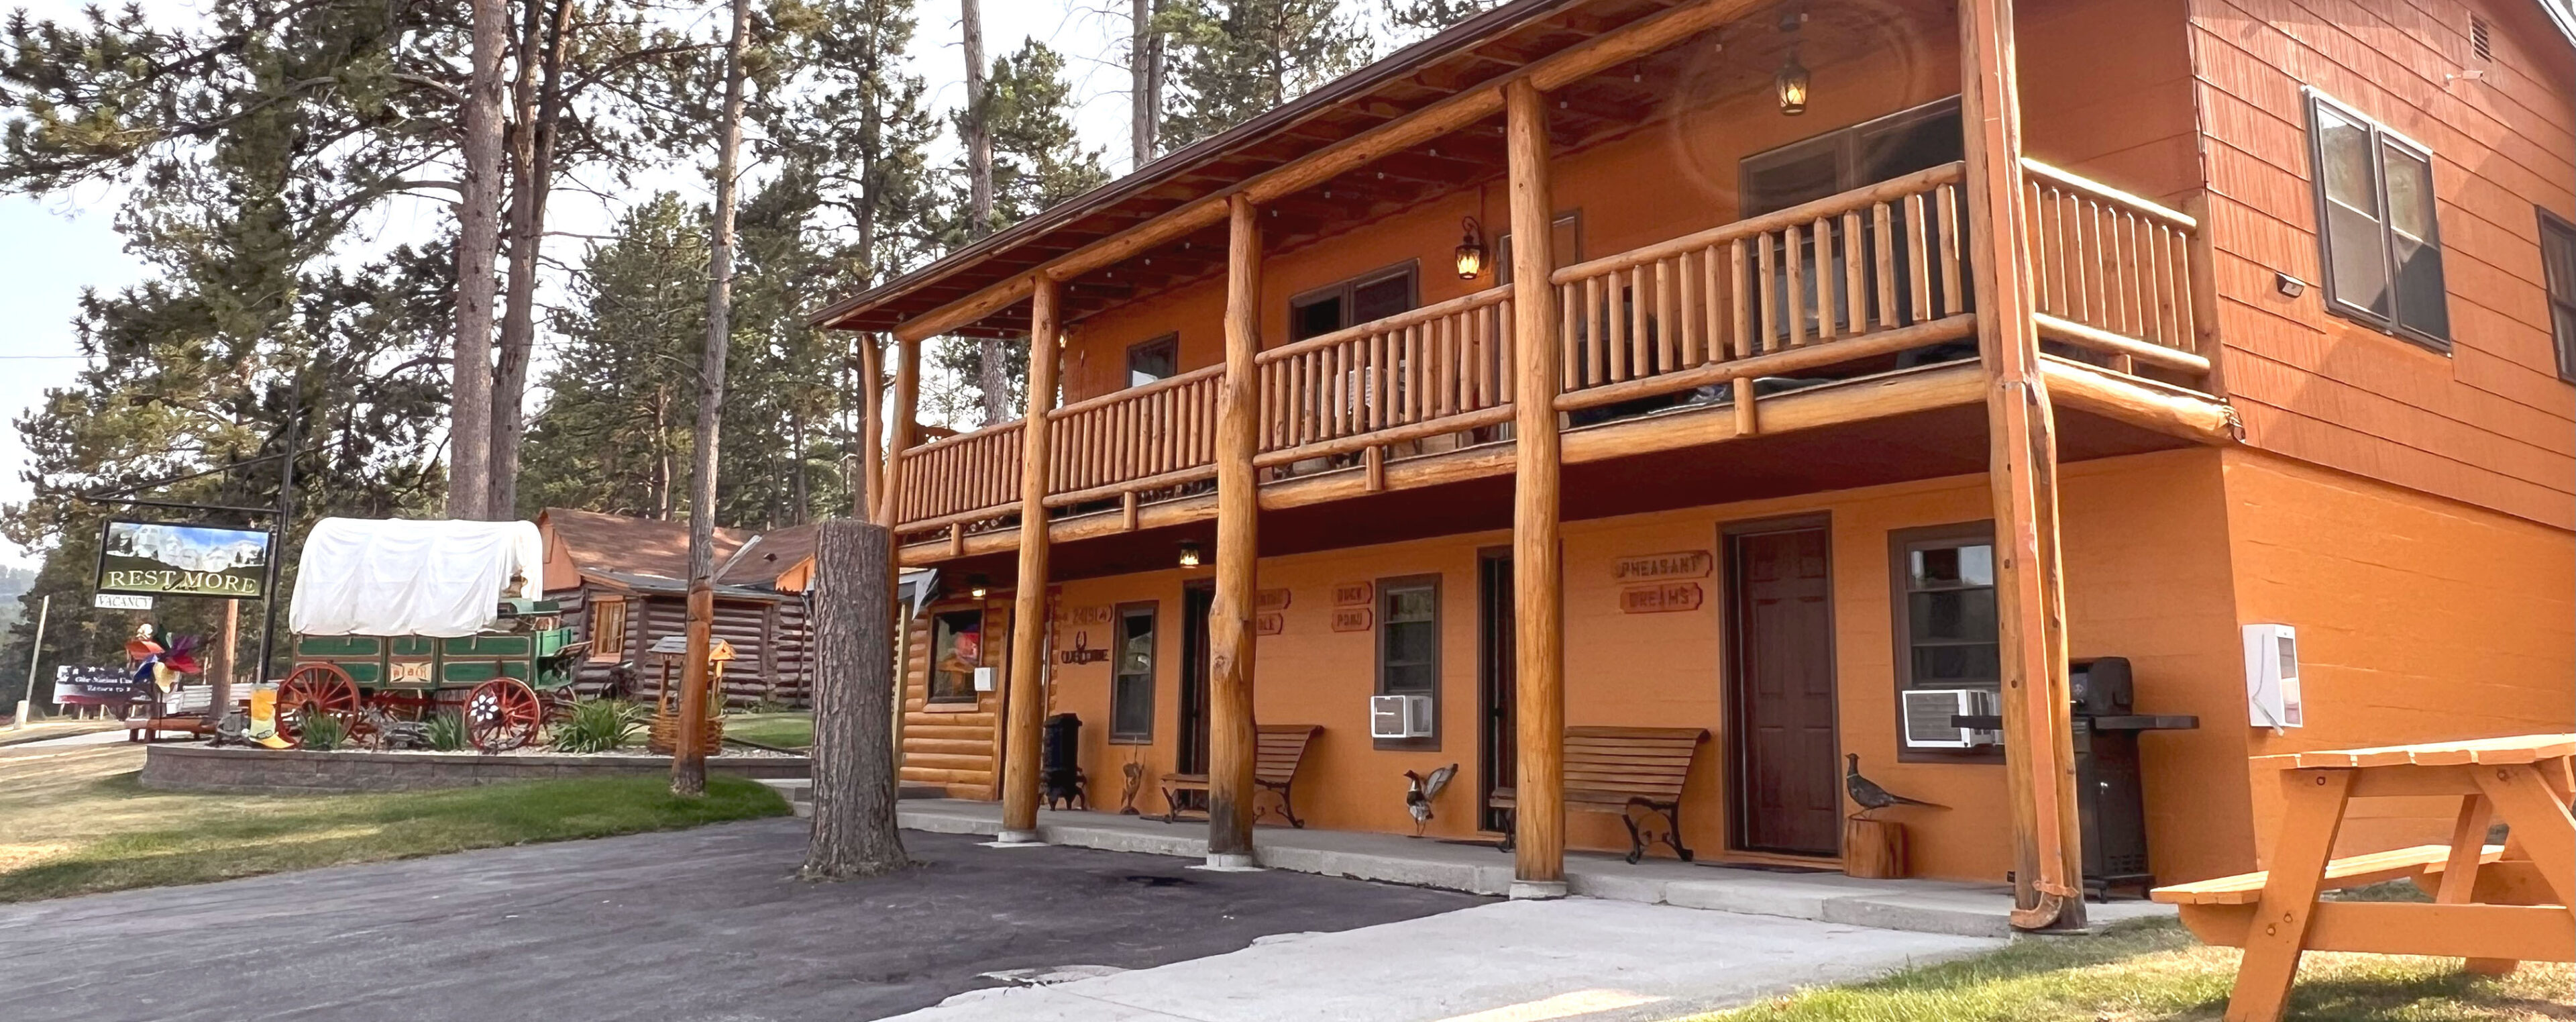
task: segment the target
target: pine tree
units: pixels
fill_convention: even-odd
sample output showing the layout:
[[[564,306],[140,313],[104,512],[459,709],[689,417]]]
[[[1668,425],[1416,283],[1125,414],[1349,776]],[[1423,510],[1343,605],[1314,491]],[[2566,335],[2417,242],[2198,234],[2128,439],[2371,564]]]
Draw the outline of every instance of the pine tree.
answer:
[[[1493,0],[1380,0],[1388,23],[1412,37],[1428,36],[1458,24],[1493,7]]]
[[[1366,29],[1339,9],[1337,0],[1173,0],[1172,85],[1177,87],[1179,101],[1164,121],[1162,144],[1168,150],[1208,137],[1365,65],[1372,56]]]

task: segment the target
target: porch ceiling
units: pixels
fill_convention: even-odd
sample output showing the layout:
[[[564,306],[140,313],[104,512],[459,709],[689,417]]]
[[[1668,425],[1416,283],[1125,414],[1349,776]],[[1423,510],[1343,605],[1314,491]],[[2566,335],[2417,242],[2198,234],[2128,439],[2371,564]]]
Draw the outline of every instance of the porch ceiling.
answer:
[[[884,331],[1032,270],[1059,256],[1106,239],[1460,93],[1487,86],[1534,61],[1692,0],[1519,0],[1488,12],[1217,136],[1168,154],[1146,167],[912,273],[832,306],[814,317],[824,327]],[[1600,144],[1724,96],[1768,89],[1791,40],[1780,31],[1780,4],[1764,4],[1734,22],[1558,89],[1550,119],[1552,145],[1561,154]],[[1499,117],[1391,154],[1307,190],[1270,202],[1263,220],[1265,250],[1274,255],[1329,239],[1425,201],[1499,180],[1506,166]],[[1804,5],[1809,19],[1798,35],[1801,61],[1820,68],[1954,31],[1952,7],[1939,0],[1822,0]],[[1221,222],[1064,282],[1060,308],[1066,322],[1215,276],[1226,262],[1226,230]],[[967,336],[1017,336],[1027,332],[1027,304],[1017,301],[954,333]]]

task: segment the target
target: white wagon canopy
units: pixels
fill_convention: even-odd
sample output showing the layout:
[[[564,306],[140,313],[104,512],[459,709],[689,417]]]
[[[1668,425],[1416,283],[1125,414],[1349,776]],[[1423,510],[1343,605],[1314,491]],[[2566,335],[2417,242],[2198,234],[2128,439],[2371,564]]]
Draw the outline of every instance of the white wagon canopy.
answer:
[[[542,599],[544,546],[537,526],[527,522],[326,518],[316,524],[303,544],[290,610],[290,629],[300,635],[343,635],[464,637],[489,629],[499,618],[499,601],[507,598]]]

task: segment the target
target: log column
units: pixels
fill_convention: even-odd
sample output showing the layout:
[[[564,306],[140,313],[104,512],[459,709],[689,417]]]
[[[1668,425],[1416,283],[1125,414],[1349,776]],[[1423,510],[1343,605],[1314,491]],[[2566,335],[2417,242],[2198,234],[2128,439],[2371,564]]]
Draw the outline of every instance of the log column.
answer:
[[[1252,622],[1257,581],[1258,523],[1255,429],[1259,414],[1255,357],[1258,350],[1261,238],[1254,205],[1239,193],[1229,199],[1229,248],[1225,329],[1226,371],[1219,401],[1217,446],[1218,536],[1214,551],[1216,580],[1210,623],[1210,761],[1208,866],[1219,868],[1253,867],[1255,732],[1253,706],[1255,631]]]
[[[1019,539],[1009,683],[1006,700],[1002,843],[1036,842],[1036,818],[1039,799],[1041,729],[1045,708],[1043,681],[1045,677],[1050,545],[1046,505],[1051,449],[1049,412],[1055,407],[1059,358],[1056,282],[1040,273],[1032,289],[1028,365],[1028,402],[1024,424]]]
[[[1976,301],[1981,357],[1990,377],[1988,412],[2004,730],[2013,821],[2016,905],[2011,922],[2021,929],[2063,929],[2083,926],[2081,845],[2074,779],[2056,488],[2057,460],[2051,408],[2039,360],[2025,216],[2012,0],[1963,0],[1960,7],[1967,200],[1971,227],[1966,233]]]
[[[1558,313],[1552,275],[1552,208],[1546,114],[1541,93],[1527,78],[1516,78],[1505,86],[1509,204],[1513,242],[1512,351],[1516,465],[1513,537],[1515,620],[1517,747],[1514,898],[1564,897],[1563,721],[1564,717],[1560,512],[1561,443],[1553,403],[1558,386],[1554,331]]]

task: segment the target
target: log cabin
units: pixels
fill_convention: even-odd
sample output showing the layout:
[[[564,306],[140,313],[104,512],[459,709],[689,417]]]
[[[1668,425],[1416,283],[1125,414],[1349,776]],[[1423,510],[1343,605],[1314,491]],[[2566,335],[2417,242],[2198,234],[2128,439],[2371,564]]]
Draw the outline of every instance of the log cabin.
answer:
[[[889,473],[872,514],[895,530],[901,565],[940,569],[943,595],[914,620],[904,678],[904,781],[1002,805],[1005,833],[1035,834],[1040,721],[1075,713],[1094,807],[1114,811],[1121,768],[1203,776],[1211,861],[1244,863],[1252,845],[1256,724],[1318,725],[1294,785],[1310,826],[1410,833],[1402,773],[1459,764],[1429,832],[1509,842],[1520,896],[1561,894],[1565,852],[1628,848],[1618,814],[1581,811],[1598,745],[1569,750],[1568,729],[1701,727],[1712,737],[1683,763],[1678,834],[1707,861],[1846,866],[1845,768],[1943,809],[1898,811],[1914,876],[2013,881],[2025,928],[2081,922],[2083,883],[2126,868],[2176,882],[2255,868],[2278,791],[2248,760],[2281,752],[2570,729],[2576,706],[2576,11],[2563,0],[1515,0],[816,315],[893,374]],[[939,336],[1033,338],[1027,415],[947,437],[915,423],[922,346]],[[2441,839],[2449,806],[2348,820],[2344,853]],[[2085,794],[2120,782],[2134,823]]]
[[[591,646],[576,676],[582,693],[650,700],[658,696],[661,672],[644,654],[659,638],[685,634],[687,622],[688,523],[551,507],[536,519],[545,543],[547,597],[561,602],[566,624]],[[732,644],[737,658],[728,664],[724,684],[728,705],[809,705],[811,685],[811,641],[805,581],[810,578],[815,528],[809,524],[764,532],[718,527],[713,634]]]

